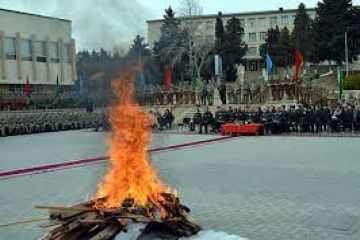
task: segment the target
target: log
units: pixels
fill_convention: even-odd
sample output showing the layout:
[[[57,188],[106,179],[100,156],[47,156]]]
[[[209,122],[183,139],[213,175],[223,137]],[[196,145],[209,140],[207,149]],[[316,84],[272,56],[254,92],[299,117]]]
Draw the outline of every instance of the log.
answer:
[[[58,212],[62,213],[67,212],[92,212],[96,211],[96,209],[88,207],[68,207],[50,206],[44,206],[38,205],[33,207],[40,210],[47,210],[53,212]]]
[[[55,228],[49,231],[48,235],[41,239],[46,240],[74,240],[78,239],[91,240],[113,240],[115,236],[122,232],[119,236],[126,235],[127,230],[139,229],[135,233],[140,240],[142,236],[154,233],[160,235],[170,235],[177,239],[181,237],[194,235],[200,231],[201,229],[189,215],[190,209],[185,206],[181,205],[178,198],[170,194],[163,195],[165,200],[156,206],[155,203],[145,207],[135,205],[133,199],[127,199],[119,208],[98,210],[94,206],[94,202],[83,203],[72,207],[44,206],[36,206],[37,209],[50,211],[50,222],[47,226],[55,226]],[[161,209],[165,210],[166,217],[160,219],[159,213]]]
[[[95,236],[89,239],[92,240],[100,240],[111,239],[117,235],[122,229],[120,226],[121,225],[117,225],[113,224],[114,225],[110,225]]]

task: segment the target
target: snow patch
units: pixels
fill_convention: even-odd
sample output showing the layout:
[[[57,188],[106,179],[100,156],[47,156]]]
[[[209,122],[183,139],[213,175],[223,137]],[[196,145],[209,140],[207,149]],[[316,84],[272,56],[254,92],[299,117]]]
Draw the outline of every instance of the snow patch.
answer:
[[[212,230],[208,230],[206,231],[202,231],[200,232],[196,235],[189,238],[182,238],[182,240],[249,240],[236,235],[230,235],[224,232],[217,232]]]

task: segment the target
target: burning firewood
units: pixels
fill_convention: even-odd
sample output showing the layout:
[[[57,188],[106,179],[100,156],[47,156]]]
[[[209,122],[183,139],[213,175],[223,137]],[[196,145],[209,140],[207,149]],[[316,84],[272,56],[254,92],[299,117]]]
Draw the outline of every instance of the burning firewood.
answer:
[[[144,228],[138,232],[138,238],[151,234],[165,234],[176,237],[172,239],[177,239],[181,237],[194,235],[200,231],[201,227],[196,224],[189,215],[190,209],[180,203],[179,199],[171,194],[163,194],[165,201],[161,203],[166,212],[166,216],[160,216],[158,208],[150,205],[145,207],[137,206],[132,199],[127,199],[123,202],[122,206],[116,209],[98,209],[98,202],[94,201],[89,202],[69,208],[63,207],[53,207],[37,206],[36,208],[50,211],[49,223],[43,227],[53,227],[46,236],[41,239],[45,240],[76,239],[102,240],[113,239],[122,232],[126,232],[131,224],[143,224]]]
[[[68,208],[60,207],[47,207],[41,206],[37,208],[49,210],[50,214],[49,222],[45,227],[53,227],[43,239],[48,240],[73,240],[77,239],[102,240],[113,239],[127,231],[134,226],[144,226],[138,234],[138,238],[154,233],[167,234],[177,238],[193,235],[200,231],[200,227],[192,219],[189,214],[190,209],[180,203],[179,199],[167,185],[162,182],[150,161],[147,150],[150,142],[151,131],[150,127],[151,121],[148,114],[139,106],[133,102],[134,85],[132,72],[122,73],[122,78],[114,82],[113,86],[119,102],[110,108],[110,120],[112,132],[110,139],[110,166],[108,172],[99,186],[96,195],[92,201]]]

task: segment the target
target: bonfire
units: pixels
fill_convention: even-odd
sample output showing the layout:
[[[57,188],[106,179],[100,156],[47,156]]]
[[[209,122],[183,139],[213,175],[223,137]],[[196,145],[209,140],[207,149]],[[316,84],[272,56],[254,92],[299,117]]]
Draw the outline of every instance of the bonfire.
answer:
[[[53,227],[43,239],[121,239],[122,234],[126,234],[130,229],[137,228],[137,236],[140,237],[149,234],[166,234],[177,237],[190,236],[196,234],[200,228],[189,215],[190,209],[181,204],[176,192],[161,181],[155,169],[150,163],[147,151],[150,142],[152,119],[139,105],[133,102],[134,84],[132,72],[127,72],[119,79],[112,84],[118,100],[117,104],[110,108],[110,122],[113,131],[110,138],[110,164],[108,172],[98,187],[96,195],[91,201],[67,208],[63,207],[51,207],[37,206],[50,211],[50,219],[46,227]]]

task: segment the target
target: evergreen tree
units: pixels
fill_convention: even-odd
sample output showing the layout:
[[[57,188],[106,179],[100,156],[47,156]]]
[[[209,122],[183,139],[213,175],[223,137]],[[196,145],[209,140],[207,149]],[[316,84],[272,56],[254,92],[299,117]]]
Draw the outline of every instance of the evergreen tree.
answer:
[[[154,43],[154,53],[158,58],[159,62],[163,65],[172,65],[171,62],[173,58],[174,51],[172,51],[176,45],[183,43],[179,40],[182,40],[181,37],[182,32],[179,27],[179,22],[175,17],[175,13],[170,6],[169,8],[165,10],[164,22],[161,28],[161,33],[159,41]]]
[[[358,7],[352,7],[350,11],[349,12],[348,17],[350,20],[349,24],[350,26],[348,29],[348,39],[349,51],[351,51],[350,56],[350,60],[356,60],[356,58],[360,53],[360,8]]]
[[[170,6],[166,11],[165,9],[164,22],[161,28],[161,35],[159,41],[154,44],[154,54],[162,72],[166,68],[172,67],[172,76],[175,81],[172,82],[176,83],[176,80],[184,79],[185,67],[189,62],[189,56],[184,56],[183,52],[187,52],[183,50],[188,48],[188,42],[189,36],[187,31],[181,29],[179,25],[179,21],[175,17],[175,13]]]
[[[226,31],[224,37],[224,41],[223,46],[221,51],[223,60],[223,66],[225,67],[226,81],[235,81],[237,77],[236,73],[235,64],[241,63],[243,57],[246,53],[247,49],[247,44],[243,40],[244,33],[244,29],[241,24],[240,20],[234,17],[227,22],[226,27]]]
[[[167,27],[176,26],[180,25],[179,24],[178,20],[176,20],[175,15],[175,13],[171,7],[170,5],[166,10],[165,8],[165,15],[163,15],[164,19],[164,25]]]
[[[127,55],[127,59],[131,62],[131,64],[137,63],[144,59],[142,58],[150,56],[150,51],[148,47],[148,44],[145,43],[144,38],[139,35],[137,35],[134,40],[132,45]]]
[[[352,5],[352,0],[324,0],[323,2],[319,2],[316,10],[317,16],[314,23],[314,32],[315,42],[317,49],[317,56],[320,61],[329,60],[337,61],[337,64],[341,64],[345,59],[345,49],[344,47],[345,43],[344,36],[347,29],[349,27],[357,20],[358,12]],[[351,31],[349,31],[349,55],[349,59],[354,60],[360,54],[360,49],[356,46],[359,42],[358,36]]]
[[[305,4],[301,3],[298,8],[294,22],[294,28],[291,35],[293,47],[301,52],[304,57],[305,60],[311,58],[312,53],[314,50],[313,45],[313,41],[311,29],[311,23],[312,21],[308,14],[307,15]]]
[[[283,67],[287,67],[292,65],[295,54],[293,53],[295,52],[293,46],[292,48],[292,44],[290,36],[290,32],[287,27],[285,27],[281,30],[280,35],[280,39],[278,49],[279,47],[279,66]]]
[[[271,56],[275,66],[278,66],[279,47],[280,41],[280,31],[278,27],[274,28],[276,29],[272,28],[268,29],[267,36],[266,40],[265,38],[265,43],[260,46],[260,55],[264,58],[267,52],[270,56]]]
[[[221,51],[223,47],[224,43],[225,33],[224,27],[223,25],[222,14],[223,13],[219,12],[217,18],[216,17],[215,34],[215,39],[216,37],[215,44],[215,54],[217,54],[221,55]]]
[[[290,34],[287,26],[280,30],[277,26],[275,29],[272,28],[268,30],[267,37],[264,44],[262,44],[260,48],[260,53],[264,58],[267,52],[271,57],[276,68],[277,67],[287,67],[292,65],[294,60],[295,50],[292,45]]]

